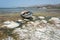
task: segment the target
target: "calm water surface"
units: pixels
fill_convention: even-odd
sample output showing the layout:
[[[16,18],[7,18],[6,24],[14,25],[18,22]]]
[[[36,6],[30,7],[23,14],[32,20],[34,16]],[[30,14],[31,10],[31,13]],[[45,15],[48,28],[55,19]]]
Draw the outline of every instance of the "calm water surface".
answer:
[[[60,9],[45,9],[33,8],[29,8],[21,7],[19,8],[0,8],[0,14],[11,13],[19,13],[24,10],[28,10],[34,12],[45,12],[56,13],[60,13]]]

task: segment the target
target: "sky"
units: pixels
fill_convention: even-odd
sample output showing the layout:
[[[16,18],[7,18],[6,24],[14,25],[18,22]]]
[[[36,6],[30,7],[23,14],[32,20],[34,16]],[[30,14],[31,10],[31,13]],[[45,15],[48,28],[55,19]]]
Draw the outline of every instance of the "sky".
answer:
[[[60,2],[60,0],[0,0],[0,7],[5,7],[3,8],[8,7],[25,7],[30,6],[37,5],[50,4],[59,4]]]

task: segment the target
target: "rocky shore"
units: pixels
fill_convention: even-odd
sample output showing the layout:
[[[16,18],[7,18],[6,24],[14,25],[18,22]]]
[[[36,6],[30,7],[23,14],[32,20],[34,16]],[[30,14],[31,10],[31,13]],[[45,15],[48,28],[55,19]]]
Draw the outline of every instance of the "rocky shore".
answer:
[[[8,23],[11,23],[10,25],[7,26],[5,23],[6,23],[6,21],[5,22],[3,22],[3,25],[1,26],[1,28],[6,28],[7,29],[5,32],[7,31],[8,33],[7,33],[7,37],[0,38],[1,40],[60,40],[60,18],[57,18],[57,17],[44,17],[44,16],[38,16],[37,18],[36,16],[33,16],[33,21],[30,21],[30,20],[24,19],[24,20],[22,20],[20,19],[20,22],[22,22],[23,24],[21,24],[22,26],[19,25],[18,24],[16,24],[16,21],[13,21],[15,24],[14,26],[9,26],[12,25],[11,21],[8,22],[7,25]],[[4,36],[3,34],[5,34],[3,33],[4,31],[2,32],[3,34],[2,35]],[[11,33],[11,29],[13,29]],[[6,25],[6,26],[3,26],[3,25]],[[20,26],[19,28],[18,26]],[[8,32],[7,30],[9,30]],[[2,33],[0,32],[0,34]],[[26,22],[24,23],[24,22]],[[17,25],[17,26],[16,25]],[[8,29],[7,28],[8,28]]]

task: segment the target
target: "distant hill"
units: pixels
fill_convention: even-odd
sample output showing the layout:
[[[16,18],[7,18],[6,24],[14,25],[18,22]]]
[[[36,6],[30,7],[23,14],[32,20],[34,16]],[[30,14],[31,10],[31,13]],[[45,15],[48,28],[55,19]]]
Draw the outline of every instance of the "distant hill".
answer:
[[[39,6],[35,5],[37,6],[33,6],[31,7],[42,8],[53,9],[60,9],[60,4],[55,4],[53,5],[37,5]]]

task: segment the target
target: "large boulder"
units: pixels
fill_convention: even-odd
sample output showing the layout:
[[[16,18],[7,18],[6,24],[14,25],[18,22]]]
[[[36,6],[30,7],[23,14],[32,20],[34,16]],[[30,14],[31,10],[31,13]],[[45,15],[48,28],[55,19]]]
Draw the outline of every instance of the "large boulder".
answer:
[[[32,19],[32,15],[33,13],[29,11],[25,11],[27,10],[23,11],[22,11],[20,15],[21,15],[22,18],[26,19],[30,19],[31,20]]]

